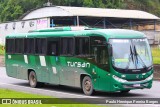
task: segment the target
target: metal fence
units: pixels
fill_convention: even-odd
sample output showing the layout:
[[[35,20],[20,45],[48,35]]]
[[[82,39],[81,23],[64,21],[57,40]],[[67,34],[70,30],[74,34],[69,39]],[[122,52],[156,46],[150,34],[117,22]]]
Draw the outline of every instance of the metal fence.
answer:
[[[154,79],[156,80],[160,80],[160,65],[154,65]]]
[[[147,37],[149,41],[150,45],[160,45],[160,31],[149,30],[147,31],[140,31],[143,32],[145,34],[146,34]]]

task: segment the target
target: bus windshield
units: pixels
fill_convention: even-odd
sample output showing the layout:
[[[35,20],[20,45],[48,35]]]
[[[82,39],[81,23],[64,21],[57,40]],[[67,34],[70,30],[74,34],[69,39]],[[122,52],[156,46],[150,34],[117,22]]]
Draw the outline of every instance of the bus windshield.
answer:
[[[117,68],[126,69],[142,69],[148,67],[150,67],[152,64],[152,58],[149,45],[147,39],[110,39],[110,42],[112,46],[112,50],[113,52],[112,57],[112,61],[113,65]]]

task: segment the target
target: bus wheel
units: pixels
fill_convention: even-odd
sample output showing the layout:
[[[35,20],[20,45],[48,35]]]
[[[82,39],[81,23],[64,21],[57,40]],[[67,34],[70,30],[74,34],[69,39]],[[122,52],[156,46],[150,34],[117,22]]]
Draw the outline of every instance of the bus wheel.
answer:
[[[29,83],[32,88],[35,88],[39,86],[41,84],[37,82],[37,80],[36,73],[33,71],[32,70],[29,74]]]
[[[130,90],[124,90],[122,91],[120,92],[122,93],[129,93]]]
[[[91,78],[89,76],[85,76],[83,79],[82,83],[82,87],[84,94],[88,95],[92,95],[93,93],[93,87]]]

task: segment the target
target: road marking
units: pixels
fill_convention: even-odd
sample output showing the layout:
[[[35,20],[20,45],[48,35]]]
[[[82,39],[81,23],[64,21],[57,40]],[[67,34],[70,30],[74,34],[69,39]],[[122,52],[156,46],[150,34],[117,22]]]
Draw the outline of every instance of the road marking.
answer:
[[[72,93],[58,92],[53,90],[53,91],[42,89],[40,89],[28,87],[16,85],[5,83],[0,83],[0,85],[2,85],[14,86],[27,89],[30,90],[39,90],[41,92],[42,91],[46,91],[48,94],[50,92],[60,94],[66,94],[71,96],[75,96],[81,98],[98,98],[100,97],[87,96],[83,95],[71,94]],[[4,88],[5,88],[6,87],[4,87]],[[11,89],[12,89],[12,88],[11,87]],[[23,90],[22,89],[22,91],[23,91]],[[56,97],[56,96],[55,95],[55,97]],[[2,87],[3,87],[3,86],[2,86]]]

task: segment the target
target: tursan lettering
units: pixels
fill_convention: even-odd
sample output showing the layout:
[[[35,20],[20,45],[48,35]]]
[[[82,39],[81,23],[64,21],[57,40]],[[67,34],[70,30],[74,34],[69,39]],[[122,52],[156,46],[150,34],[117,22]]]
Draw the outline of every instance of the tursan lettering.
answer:
[[[73,67],[84,68],[90,68],[90,63],[82,62],[69,62],[68,60],[67,64],[69,67]]]

